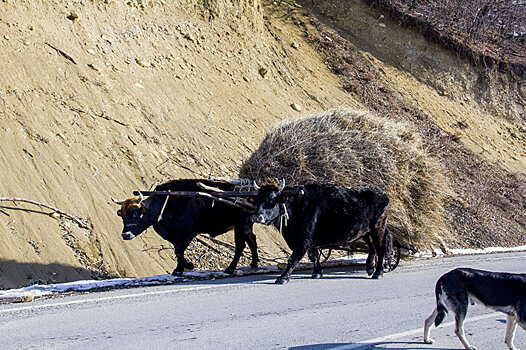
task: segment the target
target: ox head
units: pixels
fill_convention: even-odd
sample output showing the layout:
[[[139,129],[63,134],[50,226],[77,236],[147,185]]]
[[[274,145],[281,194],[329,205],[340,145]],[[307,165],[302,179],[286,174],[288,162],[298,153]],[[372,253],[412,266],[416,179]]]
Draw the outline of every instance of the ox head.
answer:
[[[280,209],[279,205],[286,202],[287,196],[282,193],[285,186],[285,182],[283,179],[279,186],[265,185],[258,188],[258,193],[256,197],[250,199],[257,208],[251,218],[252,222],[268,225],[272,224],[280,217]]]
[[[147,211],[147,207],[143,202],[143,197],[142,195],[138,198],[125,199],[125,201],[117,201],[112,199],[114,202],[121,205],[121,209],[117,210],[117,215],[122,217],[123,223],[123,230],[121,235],[124,240],[131,240],[141,233],[150,225],[145,217]]]

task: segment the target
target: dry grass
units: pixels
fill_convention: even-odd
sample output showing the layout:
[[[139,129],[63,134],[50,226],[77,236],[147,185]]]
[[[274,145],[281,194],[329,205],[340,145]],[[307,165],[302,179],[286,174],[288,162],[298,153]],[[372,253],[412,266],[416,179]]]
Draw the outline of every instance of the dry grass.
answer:
[[[445,204],[447,227],[452,239],[446,239],[447,244],[456,248],[474,248],[498,246],[513,246],[524,245],[526,241],[526,175],[522,173],[511,173],[502,168],[498,163],[491,163],[483,159],[481,155],[472,152],[450,134],[441,129],[432,116],[428,115],[382,82],[381,75],[351,44],[335,33],[324,26],[313,17],[309,17],[309,23],[313,25],[305,26],[304,34],[318,49],[324,60],[333,71],[339,75],[344,89],[357,98],[369,109],[382,116],[397,121],[406,121],[415,126],[420,136],[445,170],[450,188],[456,195],[447,199]]]
[[[449,191],[441,166],[427,152],[421,139],[409,124],[397,122],[367,112],[341,108],[326,112],[320,115],[309,116],[285,122],[271,130],[256,151],[244,163],[240,171],[240,177],[256,179],[260,183],[272,182],[284,178],[288,184],[324,183],[351,186],[366,184],[375,184],[384,188],[391,199],[391,213],[389,219],[389,228],[402,245],[412,249],[424,249],[441,245],[440,237],[447,235],[445,224],[443,204],[445,196]]]

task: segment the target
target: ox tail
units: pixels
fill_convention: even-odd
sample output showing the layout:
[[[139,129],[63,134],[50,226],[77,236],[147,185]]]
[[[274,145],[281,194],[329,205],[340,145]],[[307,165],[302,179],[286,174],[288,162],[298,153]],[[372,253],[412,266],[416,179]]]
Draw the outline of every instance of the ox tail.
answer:
[[[437,303],[437,315],[435,319],[435,326],[439,326],[442,322],[446,316],[448,312],[448,310],[444,300],[446,296],[444,293],[443,288],[441,281],[441,279],[440,278],[436,285],[435,291]]]
[[[385,250],[384,257],[391,257],[393,252],[393,237],[387,227],[386,226],[384,239],[385,245]]]

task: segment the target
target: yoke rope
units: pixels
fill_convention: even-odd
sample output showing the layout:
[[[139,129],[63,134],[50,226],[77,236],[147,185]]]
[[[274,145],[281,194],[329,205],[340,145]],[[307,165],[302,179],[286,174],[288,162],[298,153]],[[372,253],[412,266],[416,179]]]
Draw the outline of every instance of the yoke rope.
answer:
[[[280,234],[282,234],[282,230],[283,224],[284,222],[284,226],[287,226],[289,217],[285,203],[283,203],[281,204],[283,213],[280,213]]]

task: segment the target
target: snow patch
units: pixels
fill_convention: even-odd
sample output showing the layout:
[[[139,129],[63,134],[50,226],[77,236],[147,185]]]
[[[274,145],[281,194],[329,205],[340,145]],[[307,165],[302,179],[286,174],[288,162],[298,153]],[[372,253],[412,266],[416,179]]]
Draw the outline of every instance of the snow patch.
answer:
[[[138,278],[118,278],[102,280],[87,280],[71,282],[42,285],[39,284],[17,289],[0,290],[0,300],[6,300],[30,297],[39,297],[68,292],[82,292],[93,291],[103,289],[111,289],[158,285],[169,284],[177,282],[183,282],[206,279],[225,278],[231,275],[218,271],[203,270],[199,271],[185,272],[183,276],[160,275]],[[262,274],[280,271],[276,267],[270,266],[264,266],[255,270],[248,267],[243,267],[238,269],[235,274],[239,276],[247,274]]]
[[[94,291],[102,289],[113,289],[146,286],[169,284],[197,280],[222,278],[231,277],[231,275],[218,271],[203,270],[203,271],[184,272],[184,276],[160,275],[138,278],[118,278],[103,280],[89,280],[43,285],[34,285],[17,289],[0,290],[0,300],[8,301],[23,298],[30,298],[39,297],[68,292],[85,292]],[[526,246],[521,246],[512,248],[498,247],[492,247],[481,249],[451,249],[450,253],[454,255],[464,255],[497,253],[519,251],[526,251]],[[249,267],[242,267],[236,270],[235,275],[239,276],[280,272],[277,266],[263,266],[253,270]],[[357,254],[330,260],[328,262],[335,263],[342,262],[352,264],[365,264],[367,254]],[[428,258],[444,256],[446,255],[439,250],[418,253],[412,256],[416,258]]]

